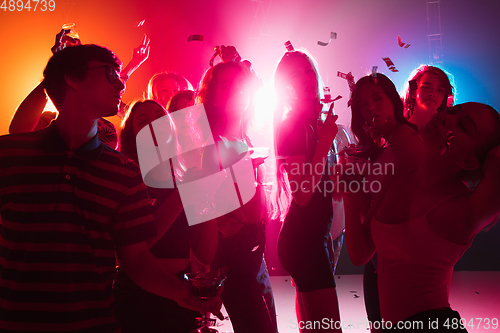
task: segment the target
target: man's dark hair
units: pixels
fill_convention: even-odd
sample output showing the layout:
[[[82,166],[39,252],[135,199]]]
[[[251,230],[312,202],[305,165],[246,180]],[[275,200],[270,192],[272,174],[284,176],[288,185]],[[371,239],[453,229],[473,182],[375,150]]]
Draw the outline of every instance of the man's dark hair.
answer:
[[[84,79],[89,62],[93,60],[109,64],[119,72],[121,62],[113,52],[107,48],[92,44],[87,44],[68,47],[56,53],[50,58],[44,71],[43,85],[49,97],[50,97],[57,109],[60,109],[64,101],[67,85],[65,79],[65,75],[73,76],[78,79]]]

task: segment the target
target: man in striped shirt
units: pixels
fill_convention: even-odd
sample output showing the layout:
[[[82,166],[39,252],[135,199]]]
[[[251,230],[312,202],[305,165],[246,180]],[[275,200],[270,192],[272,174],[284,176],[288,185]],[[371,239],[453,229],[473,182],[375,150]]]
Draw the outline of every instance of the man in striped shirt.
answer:
[[[176,299],[180,305],[194,309],[205,310],[220,304],[199,301],[188,289],[190,284],[171,277],[167,268],[160,266],[151,255],[144,241],[156,234],[147,193],[138,166],[114,150],[103,145],[97,137],[97,122],[99,118],[116,115],[125,86],[119,75],[121,62],[110,50],[96,45],[79,45],[58,52],[50,59],[44,72],[43,86],[59,112],[59,117],[47,128],[37,132],[0,136],[0,331],[103,332],[118,332],[119,328],[113,316],[112,281],[117,255],[135,282],[148,291]]]

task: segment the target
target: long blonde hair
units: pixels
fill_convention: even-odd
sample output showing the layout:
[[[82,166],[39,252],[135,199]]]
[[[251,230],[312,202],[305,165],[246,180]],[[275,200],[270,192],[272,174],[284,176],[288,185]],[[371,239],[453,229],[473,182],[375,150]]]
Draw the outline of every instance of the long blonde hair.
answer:
[[[293,198],[287,173],[284,167],[284,157],[278,155],[277,148],[279,140],[279,134],[282,122],[290,110],[290,104],[288,100],[288,95],[286,87],[289,79],[289,73],[293,69],[291,61],[294,59],[301,58],[308,61],[316,74],[318,85],[318,95],[316,97],[318,104],[323,95],[323,83],[319,74],[318,67],[314,59],[304,51],[289,51],[284,54],[277,66],[274,79],[277,96],[277,106],[274,113],[273,126],[274,134],[273,134],[275,158],[275,165],[276,169],[273,175],[272,185],[268,210],[270,219],[278,219],[283,222],[287,214]]]

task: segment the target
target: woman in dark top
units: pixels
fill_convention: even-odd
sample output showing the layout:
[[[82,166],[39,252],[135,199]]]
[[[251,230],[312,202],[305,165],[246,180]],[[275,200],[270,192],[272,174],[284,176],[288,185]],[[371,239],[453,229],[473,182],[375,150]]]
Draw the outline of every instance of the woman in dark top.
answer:
[[[217,218],[219,237],[217,252],[211,268],[216,269],[227,267],[227,277],[221,297],[228,313],[235,333],[273,333],[277,332],[276,314],[271,286],[266,264],[264,260],[265,239],[263,222],[266,206],[265,197],[261,183],[263,169],[254,163],[254,171],[244,179],[257,184],[255,195],[238,209]],[[222,47],[222,62],[208,69],[200,83],[198,102],[203,103],[213,136],[215,142],[232,142],[252,147],[247,131],[253,105],[251,96],[259,80],[252,71],[248,61],[241,61],[234,47]],[[228,171],[228,177],[221,185],[221,189],[235,185]],[[215,194],[216,204],[224,204],[220,190]]]
[[[181,200],[177,189],[147,187],[154,212],[157,236],[148,241],[150,252],[163,263],[164,268],[179,279],[179,287],[177,292],[173,290],[171,299],[165,298],[149,293],[138,286],[131,280],[123,269],[119,268],[114,285],[114,290],[116,301],[116,315],[123,332],[189,332],[197,327],[196,317],[200,317],[200,309],[187,304],[184,300],[194,296],[189,282],[184,278],[184,274],[189,272],[190,262],[190,248],[200,262],[207,264],[212,261],[217,243],[216,225],[213,221],[192,226],[188,225]],[[142,102],[138,102],[133,105],[124,119],[121,134],[122,152],[139,164],[136,139],[137,133],[155,121],[163,120],[164,126],[170,126],[169,130],[175,142],[175,129],[172,121],[161,105],[154,101],[149,100]],[[171,168],[163,168],[156,172],[151,172],[143,176],[147,185],[155,182],[160,183],[165,179],[171,179]],[[177,145],[173,144],[174,150]]]
[[[357,248],[356,255],[358,262],[367,262],[376,250],[378,258],[378,285],[381,313],[391,332],[431,332],[466,331],[460,320],[460,315],[450,307],[449,294],[454,266],[469,246],[477,233],[495,222],[500,214],[500,196],[498,190],[500,182],[500,116],[496,110],[485,104],[471,102],[454,106],[451,110],[435,114],[429,123],[422,128],[420,135],[423,151],[422,158],[414,170],[403,172],[384,190],[384,194],[371,209],[371,218],[366,218],[363,223],[354,223],[345,226],[352,234],[352,248]],[[467,188],[465,181],[480,180],[479,185],[473,190]],[[416,326],[419,321],[424,324]]]
[[[351,127],[359,142],[367,150],[364,157],[376,166],[381,166],[383,170],[394,173],[394,169],[411,169],[417,164],[421,154],[416,147],[419,146],[420,140],[416,133],[417,127],[405,118],[403,112],[403,105],[396,88],[391,80],[381,73],[377,73],[363,77],[356,82],[356,88],[353,92],[351,98],[352,103],[351,107],[352,115]],[[359,216],[365,216],[373,203],[378,192],[358,193],[353,202],[353,196],[343,198],[346,210],[346,242],[352,262],[357,266],[356,248],[352,248],[353,240],[350,225],[351,219],[359,219]],[[376,255],[365,265],[363,277],[363,285],[365,305],[368,319],[372,322],[381,322],[378,294],[376,266]],[[367,187],[380,191],[384,175],[375,175],[369,174],[363,179],[371,183]],[[371,332],[378,332],[375,328]],[[374,181],[378,184],[373,186]]]
[[[319,119],[322,107],[320,103],[320,78],[312,59],[302,52],[291,51],[286,53],[278,64],[275,75],[275,83],[278,94],[279,106],[275,113],[275,144],[277,163],[277,184],[274,196],[274,218],[280,218],[285,221],[278,240],[278,255],[281,263],[294,280],[297,292],[297,316],[299,321],[320,321],[324,318],[329,318],[336,322],[340,320],[334,277],[327,246],[328,238],[333,216],[331,191],[324,191],[330,185],[326,167],[327,154],[338,131],[335,122],[338,116],[333,116],[331,108],[324,122]],[[332,324],[325,331],[337,331]],[[285,108],[287,112],[283,118]]]

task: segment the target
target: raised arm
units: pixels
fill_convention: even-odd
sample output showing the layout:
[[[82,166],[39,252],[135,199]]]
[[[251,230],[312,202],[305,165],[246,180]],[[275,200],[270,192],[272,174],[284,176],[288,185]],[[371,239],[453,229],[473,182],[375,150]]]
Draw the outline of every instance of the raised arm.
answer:
[[[48,99],[43,86],[40,82],[21,103],[16,110],[9,127],[9,133],[11,134],[25,132],[31,132],[36,126],[48,100]]]
[[[34,130],[45,107],[48,99],[43,86],[40,82],[21,103],[17,108],[9,127],[9,133],[11,134],[25,132],[30,132]],[[62,29],[55,37],[55,42],[51,49],[53,54],[65,48],[81,44],[80,40],[67,36],[71,33],[71,29],[66,30]]]
[[[145,34],[143,40],[138,47],[133,50],[133,55],[132,59],[121,71],[120,75],[124,81],[127,81],[134,71],[137,69],[148,59],[150,50],[150,39]]]

